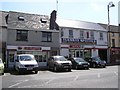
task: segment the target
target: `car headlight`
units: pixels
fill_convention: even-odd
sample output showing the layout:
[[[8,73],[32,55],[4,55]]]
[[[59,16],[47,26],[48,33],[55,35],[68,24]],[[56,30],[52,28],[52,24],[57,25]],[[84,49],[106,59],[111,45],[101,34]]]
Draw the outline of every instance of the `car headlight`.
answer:
[[[21,64],[19,64],[19,68],[25,68],[25,66]]]
[[[103,62],[106,64],[106,61]]]
[[[82,65],[81,61],[80,63],[79,61],[79,65]]]
[[[95,62],[98,64],[101,62],[97,61]]]
[[[37,64],[35,65],[34,66],[34,67],[38,67],[38,64]]]
[[[69,64],[70,65],[72,65],[71,61]]]
[[[90,65],[90,63],[87,64]]]

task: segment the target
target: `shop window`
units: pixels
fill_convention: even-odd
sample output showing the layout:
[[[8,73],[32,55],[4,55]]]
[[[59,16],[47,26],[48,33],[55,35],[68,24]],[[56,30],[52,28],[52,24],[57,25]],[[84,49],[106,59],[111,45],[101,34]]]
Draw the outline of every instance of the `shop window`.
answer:
[[[50,32],[42,32],[42,41],[45,42],[52,42],[52,33]]]
[[[84,50],[84,58],[90,58],[91,56],[91,50]]]
[[[42,62],[42,55],[34,55],[37,62]]]
[[[28,31],[26,30],[17,30],[16,40],[19,41],[27,41],[28,39]]]
[[[9,62],[14,62],[14,54],[9,54]]]

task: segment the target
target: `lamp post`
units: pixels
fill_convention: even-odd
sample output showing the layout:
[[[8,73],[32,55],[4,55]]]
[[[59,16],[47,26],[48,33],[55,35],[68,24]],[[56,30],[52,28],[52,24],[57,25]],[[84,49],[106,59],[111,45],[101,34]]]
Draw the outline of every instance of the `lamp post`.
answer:
[[[114,2],[109,2],[108,6],[107,4],[108,16],[108,60],[107,60],[109,64],[110,60],[111,50],[111,41],[110,30],[111,32],[110,27],[110,19],[109,10],[111,7],[115,7],[116,6],[112,3]]]

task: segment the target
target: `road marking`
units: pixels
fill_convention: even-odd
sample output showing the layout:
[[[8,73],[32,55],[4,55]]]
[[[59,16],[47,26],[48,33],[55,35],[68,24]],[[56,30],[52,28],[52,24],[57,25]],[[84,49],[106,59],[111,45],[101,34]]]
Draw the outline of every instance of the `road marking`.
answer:
[[[8,87],[9,88],[11,88],[20,84],[29,80],[25,80],[20,82],[19,82]]]
[[[118,76],[118,73],[117,72],[113,72],[116,73],[114,74]]]
[[[98,78],[100,78],[100,73],[98,73]]]
[[[75,82],[79,77],[79,75],[76,75],[74,79]]]
[[[55,79],[51,79],[44,84],[47,84],[54,80]]]

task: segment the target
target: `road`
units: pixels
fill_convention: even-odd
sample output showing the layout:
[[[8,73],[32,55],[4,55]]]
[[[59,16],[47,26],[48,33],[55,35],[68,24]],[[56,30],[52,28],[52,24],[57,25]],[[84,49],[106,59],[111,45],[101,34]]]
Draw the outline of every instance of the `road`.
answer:
[[[62,88],[60,87],[65,88],[118,88],[118,66],[108,66],[105,68],[91,68],[88,70],[73,70],[70,72],[59,72],[45,71],[39,71],[38,74],[29,73],[22,75],[18,75],[15,73],[13,74],[7,73],[6,72],[4,76],[2,76],[2,88]]]

